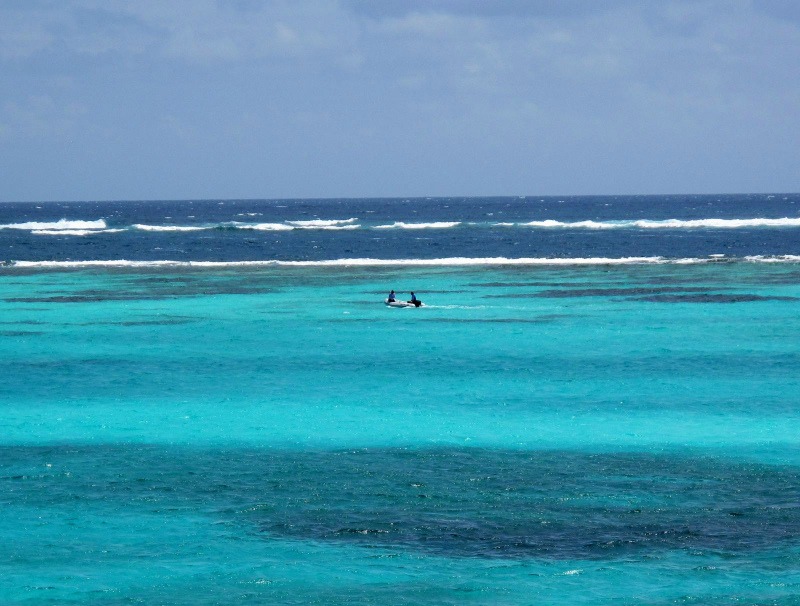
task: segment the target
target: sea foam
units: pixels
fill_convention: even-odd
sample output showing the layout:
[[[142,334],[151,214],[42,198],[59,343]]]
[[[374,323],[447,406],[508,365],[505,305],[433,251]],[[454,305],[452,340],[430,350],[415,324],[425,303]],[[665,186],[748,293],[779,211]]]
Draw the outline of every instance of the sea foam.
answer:
[[[208,229],[200,226],[188,226],[166,225],[157,225],[135,224],[134,223],[133,228],[141,231],[162,232],[181,232],[200,231],[206,229]]]
[[[287,224],[300,228],[307,229],[351,229],[361,227],[353,224],[359,219],[355,218],[345,219],[323,220],[319,219],[309,220],[298,220],[286,221]]]
[[[239,224],[235,227],[242,229],[250,229],[260,231],[290,231],[296,229],[290,225],[288,225],[281,223],[259,223],[257,224]]]
[[[582,258],[516,258],[494,257],[486,258],[459,257],[424,259],[401,259],[347,258],[320,260],[187,261],[165,260],[146,261],[121,260],[51,261],[15,261],[7,263],[6,266],[25,268],[72,268],[95,267],[129,267],[133,268],[162,267],[208,267],[212,268],[225,267],[327,267],[338,266],[387,267],[420,266],[424,267],[451,266],[582,266],[605,265],[668,264],[711,263],[721,261],[719,257],[673,259],[654,256],[652,257],[631,257],[609,258],[602,257]],[[763,258],[755,257],[740,259],[750,262],[800,262],[800,257]],[[725,258],[725,262],[734,262],[735,258]]]
[[[389,224],[375,226],[375,229],[443,229],[455,227],[462,223],[458,221],[451,221],[449,222],[440,222],[418,223],[396,222]]]
[[[457,257],[426,259],[403,259],[347,258],[320,260],[253,260],[231,261],[194,261],[160,260],[143,261],[129,260],[42,261],[7,261],[0,267],[65,269],[103,267],[157,268],[161,267],[212,268],[237,267],[392,267],[497,266],[603,266],[626,265],[675,265],[733,263],[800,263],[800,256],[792,255],[729,257],[721,255],[712,255],[707,257],[685,258],[670,258],[658,256],[609,258],[605,257],[570,258],[555,258]]]
[[[29,222],[6,224],[0,225],[0,229],[12,229],[27,230],[50,231],[77,230],[101,230],[106,229],[107,225],[103,219],[91,221],[62,219],[54,222]]]
[[[36,230],[31,230],[31,234],[35,235],[54,236],[83,236],[99,234],[114,233],[125,231],[121,229],[60,229],[56,230],[50,229],[38,229]]]
[[[621,229],[735,229],[757,227],[800,227],[800,218],[793,218],[786,217],[777,219],[765,218],[729,219],[719,219],[711,218],[687,220],[676,219],[658,220],[647,219],[633,220],[598,221],[590,220],[567,222],[551,220],[534,221],[516,224],[510,223],[496,223],[496,227],[511,227],[515,226],[536,228],[587,229],[602,230]]]

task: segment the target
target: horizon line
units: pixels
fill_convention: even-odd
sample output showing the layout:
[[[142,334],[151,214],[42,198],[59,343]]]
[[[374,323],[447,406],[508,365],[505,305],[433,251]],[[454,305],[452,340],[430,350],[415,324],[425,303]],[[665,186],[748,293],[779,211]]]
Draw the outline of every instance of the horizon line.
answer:
[[[759,192],[724,192],[704,193],[682,192],[677,193],[633,194],[618,193],[614,194],[524,194],[456,195],[381,196],[284,197],[242,197],[164,198],[76,199],[60,200],[56,199],[42,200],[0,200],[0,204],[101,203],[212,202],[246,202],[273,201],[290,202],[360,200],[446,200],[496,198],[521,199],[566,198],[604,198],[627,197],[633,198],[691,196],[759,196],[800,195],[800,192],[761,191]]]

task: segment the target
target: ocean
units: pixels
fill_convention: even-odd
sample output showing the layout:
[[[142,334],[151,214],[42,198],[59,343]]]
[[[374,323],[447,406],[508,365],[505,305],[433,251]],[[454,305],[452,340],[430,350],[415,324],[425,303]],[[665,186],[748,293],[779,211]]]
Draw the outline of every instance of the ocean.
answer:
[[[800,193],[760,195],[1,203],[0,213],[0,604],[800,604]],[[393,288],[403,300],[413,291],[425,304],[418,308],[388,308],[383,302]]]

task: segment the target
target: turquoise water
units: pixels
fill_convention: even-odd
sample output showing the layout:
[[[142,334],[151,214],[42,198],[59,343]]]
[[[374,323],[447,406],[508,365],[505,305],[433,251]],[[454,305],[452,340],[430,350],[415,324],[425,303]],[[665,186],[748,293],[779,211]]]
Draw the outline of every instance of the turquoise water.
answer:
[[[270,603],[279,604],[800,603],[800,348],[800,265],[735,262],[731,263],[546,267],[313,267],[85,269],[69,271],[6,269],[0,276],[0,425],[1,429],[0,601],[39,604],[167,604]],[[427,307],[391,310],[381,303],[389,289],[417,292]]]

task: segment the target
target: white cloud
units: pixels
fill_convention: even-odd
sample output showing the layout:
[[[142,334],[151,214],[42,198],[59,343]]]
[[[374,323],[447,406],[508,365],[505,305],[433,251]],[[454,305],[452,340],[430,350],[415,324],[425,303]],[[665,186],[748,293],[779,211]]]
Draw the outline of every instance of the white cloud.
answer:
[[[459,17],[447,14],[437,13],[426,13],[415,12],[399,17],[392,17],[379,21],[375,31],[385,34],[407,36],[423,36],[436,39],[444,39],[460,35],[469,26],[473,26],[481,22],[476,19]]]

